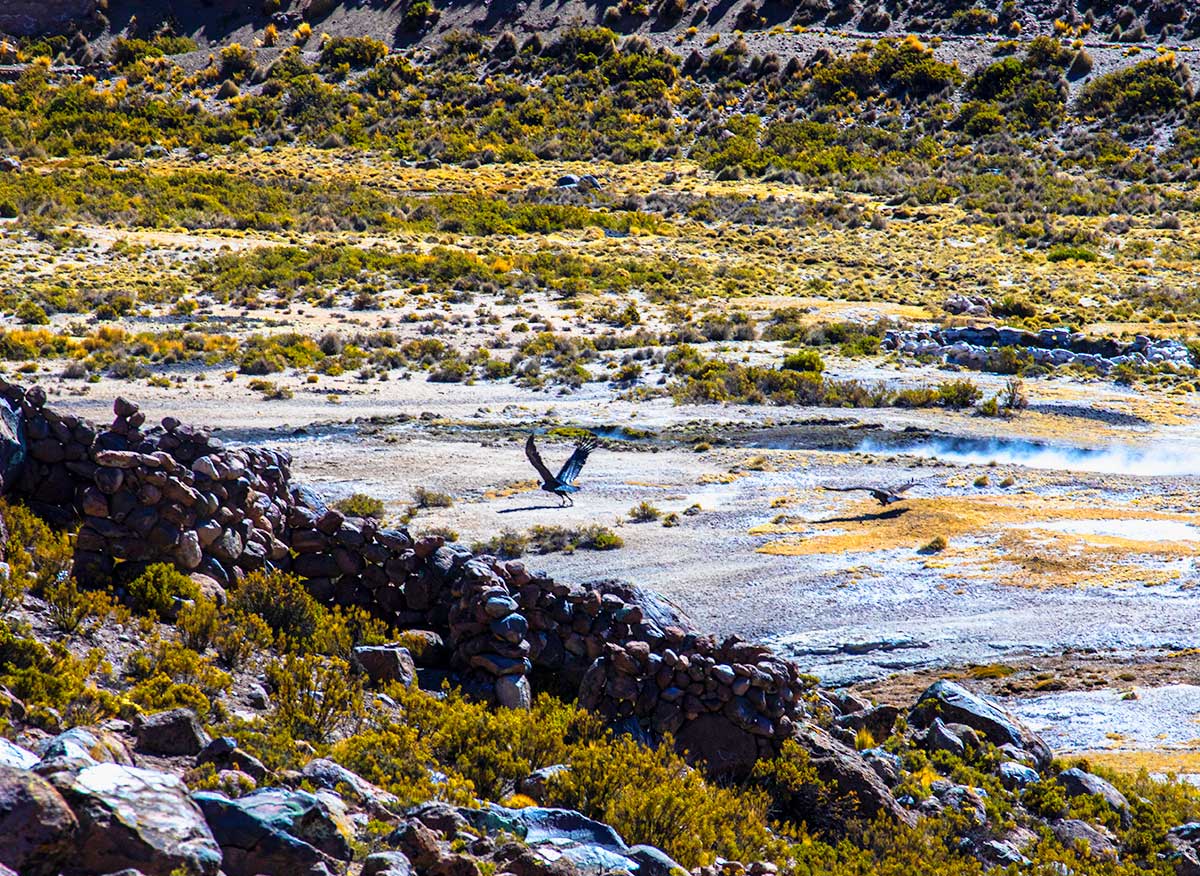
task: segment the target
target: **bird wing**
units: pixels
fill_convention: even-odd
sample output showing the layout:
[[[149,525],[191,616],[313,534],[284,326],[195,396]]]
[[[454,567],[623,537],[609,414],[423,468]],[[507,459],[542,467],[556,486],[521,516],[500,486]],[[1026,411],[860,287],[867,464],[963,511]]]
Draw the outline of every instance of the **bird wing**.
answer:
[[[589,438],[577,444],[575,450],[564,464],[557,476],[558,481],[563,484],[572,485],[588,458],[589,454],[597,445],[596,439]]]
[[[822,485],[821,489],[828,491],[847,492],[862,491],[874,493],[880,491],[877,487],[861,485],[849,486],[834,486]]]
[[[902,494],[918,484],[919,482],[914,480],[890,490],[894,494]]]
[[[525,447],[525,453],[529,461],[537,471],[545,484],[552,484],[556,481],[553,475],[544,463],[536,447],[533,434],[528,437]]]

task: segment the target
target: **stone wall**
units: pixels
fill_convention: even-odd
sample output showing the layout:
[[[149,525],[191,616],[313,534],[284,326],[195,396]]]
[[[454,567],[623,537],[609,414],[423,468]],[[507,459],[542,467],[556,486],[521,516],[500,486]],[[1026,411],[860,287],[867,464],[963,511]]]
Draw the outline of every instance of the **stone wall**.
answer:
[[[650,592],[627,584],[575,587],[529,571],[523,563],[476,555],[436,537],[414,539],[406,530],[383,528],[372,520],[345,516],[291,480],[289,454],[254,448],[229,449],[209,433],[169,417],[150,429],[136,404],[117,398],[112,423],[103,427],[47,406],[44,390],[0,382],[0,396],[11,411],[4,483],[9,492],[52,521],[79,525],[75,546],[76,578],[86,586],[128,582],[151,563],[166,562],[230,588],[255,569],[273,568],[297,574],[314,597],[327,604],[364,606],[401,629],[429,629],[442,635],[450,649],[450,667],[470,693],[510,707],[527,707],[532,693],[531,682],[579,696],[582,704],[621,728],[656,740],[668,733],[720,770],[739,771],[778,748],[804,713],[805,681],[796,667],[764,647],[733,639],[720,642],[698,633],[679,610]]]
[[[883,348],[908,355],[926,357],[978,370],[989,370],[1011,364],[1013,352],[1030,362],[1051,367],[1073,364],[1106,373],[1119,365],[1141,366],[1169,364],[1190,368],[1193,364],[1188,347],[1178,340],[1138,336],[1129,343],[1110,338],[1092,338],[1060,328],[1033,332],[1006,326],[986,326],[905,331],[889,330],[884,337]]]

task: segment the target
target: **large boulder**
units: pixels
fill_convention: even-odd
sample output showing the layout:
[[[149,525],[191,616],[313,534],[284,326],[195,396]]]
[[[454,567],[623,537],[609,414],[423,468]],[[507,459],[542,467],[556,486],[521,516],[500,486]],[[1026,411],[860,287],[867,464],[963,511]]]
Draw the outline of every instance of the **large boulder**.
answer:
[[[51,876],[58,873],[61,865],[66,862],[72,850],[78,826],[77,819],[56,789],[47,781],[29,770],[10,766],[0,766],[0,863],[26,876]]]
[[[340,869],[337,861],[348,861],[352,855],[344,813],[334,813],[327,796],[270,787],[234,800],[216,792],[198,792],[192,797],[203,812],[224,856],[223,868],[227,876],[256,876],[263,873],[303,874],[307,876],[325,876]]]
[[[1054,835],[1063,845],[1086,853],[1090,857],[1097,860],[1114,861],[1118,856],[1118,848],[1116,840],[1111,833],[1102,827],[1098,827],[1080,819],[1061,819],[1051,824],[1051,830]]]
[[[59,772],[51,778],[78,818],[80,827],[75,866],[87,872],[104,873],[135,867],[147,876],[168,876],[178,870],[206,876],[217,873],[221,865],[221,852],[200,811],[189,797],[186,786],[177,777],[161,772],[113,763],[102,763],[86,767],[77,773]]]
[[[957,683],[943,679],[936,682],[924,692],[910,714],[909,723],[916,727],[927,728],[939,717],[947,724],[956,723],[970,727],[997,746],[1010,744],[1031,754],[1040,769],[1048,766],[1052,758],[1052,753],[1044,741],[1029,729],[1014,715],[991,700],[975,694]]]
[[[218,771],[231,770],[243,772],[259,783],[266,778],[268,771],[261,761],[238,747],[236,739],[232,737],[219,737],[210,741],[196,757],[196,766],[210,764]]]

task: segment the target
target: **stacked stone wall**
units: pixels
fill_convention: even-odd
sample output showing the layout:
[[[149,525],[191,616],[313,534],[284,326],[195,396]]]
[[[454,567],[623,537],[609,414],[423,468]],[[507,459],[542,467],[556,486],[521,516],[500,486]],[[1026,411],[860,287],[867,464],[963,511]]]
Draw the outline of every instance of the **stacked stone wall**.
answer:
[[[721,642],[698,633],[682,613],[655,595],[632,585],[574,586],[529,571],[522,562],[475,555],[438,537],[413,538],[407,530],[343,514],[292,480],[289,454],[260,448],[228,448],[209,432],[168,417],[151,429],[136,404],[117,398],[112,423],[102,427],[47,405],[44,390],[0,383],[0,396],[8,405],[6,490],[53,521],[79,524],[75,544],[76,577],[87,586],[129,580],[150,564],[166,562],[230,588],[256,569],[275,569],[296,574],[314,597],[326,604],[364,606],[401,629],[429,629],[442,635],[450,649],[450,666],[470,692],[510,707],[528,707],[533,676],[578,695],[582,704],[616,725],[656,740],[670,733],[707,758],[719,756],[734,770],[778,749],[804,712],[805,680],[797,668],[768,649],[733,638]]]

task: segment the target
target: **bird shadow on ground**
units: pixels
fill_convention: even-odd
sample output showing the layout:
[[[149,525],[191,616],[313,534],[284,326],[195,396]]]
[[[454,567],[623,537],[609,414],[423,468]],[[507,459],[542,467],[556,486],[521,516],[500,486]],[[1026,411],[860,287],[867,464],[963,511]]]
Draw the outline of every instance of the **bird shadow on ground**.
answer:
[[[570,507],[565,505],[537,505],[535,506],[527,506],[515,508],[501,509],[496,512],[499,514],[504,514],[528,511],[541,510],[551,510],[566,507]]]
[[[859,523],[871,521],[895,519],[908,512],[909,508],[893,508],[881,512],[850,517],[840,517],[809,521],[810,525],[845,523]]]

